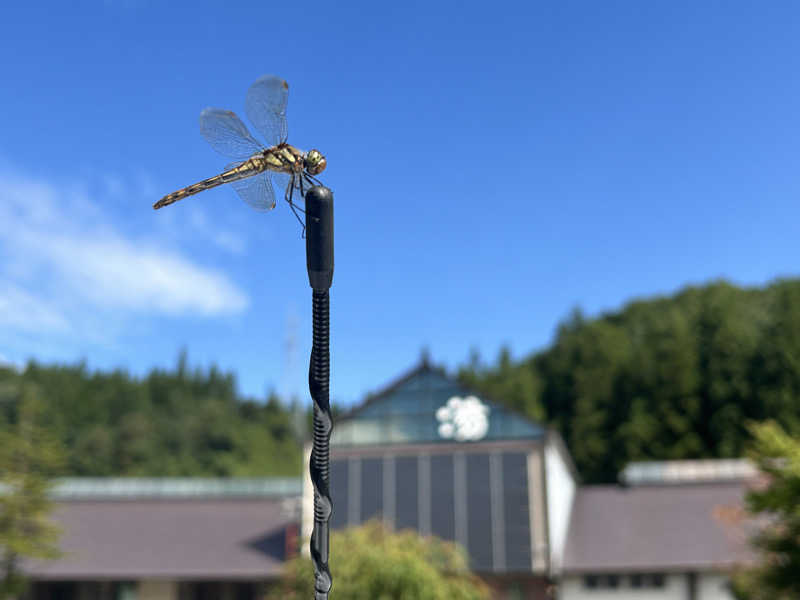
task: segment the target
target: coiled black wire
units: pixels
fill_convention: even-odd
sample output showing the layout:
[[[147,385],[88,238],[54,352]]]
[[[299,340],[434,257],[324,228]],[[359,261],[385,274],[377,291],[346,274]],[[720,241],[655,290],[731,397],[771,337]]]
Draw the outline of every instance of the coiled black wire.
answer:
[[[311,556],[315,570],[315,600],[327,600],[332,584],[332,578],[328,567],[329,547],[329,521],[332,509],[329,485],[330,459],[330,438],[332,426],[329,398],[330,366],[329,341],[329,292],[325,291],[313,291],[312,299],[313,307],[313,339],[309,370],[309,388],[314,403],[313,422],[313,444],[309,467],[311,480],[314,488],[314,524],[311,540]]]

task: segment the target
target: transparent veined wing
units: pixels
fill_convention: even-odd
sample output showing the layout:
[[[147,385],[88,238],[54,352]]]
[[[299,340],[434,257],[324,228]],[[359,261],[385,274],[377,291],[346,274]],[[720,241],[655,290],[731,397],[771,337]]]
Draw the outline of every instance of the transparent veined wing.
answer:
[[[250,133],[244,123],[231,111],[214,108],[206,108],[201,113],[199,121],[201,133],[214,150],[228,157],[242,159],[247,158],[260,151],[264,148]]]
[[[275,194],[269,178],[269,172],[265,171],[254,176],[234,181],[230,184],[236,192],[247,204],[256,209],[262,211],[267,211],[272,210],[275,206]],[[227,166],[226,170],[234,167],[242,163],[234,163]]]
[[[287,173],[279,172],[271,172],[272,177],[273,187],[276,193],[285,196],[286,191],[290,183],[291,175]]]
[[[285,198],[289,198],[288,189],[293,182],[294,189],[292,195],[292,203],[299,204],[304,201],[304,195],[313,185],[304,180],[299,176],[292,177],[290,174],[282,172],[272,172],[273,182],[273,186],[275,193],[281,195]]]
[[[248,118],[257,131],[261,133],[267,143],[271,145],[276,145],[286,141],[288,137],[288,128],[286,118],[286,111],[288,100],[288,85],[286,81],[276,76],[268,75],[258,79],[248,90],[245,103],[245,109]]]

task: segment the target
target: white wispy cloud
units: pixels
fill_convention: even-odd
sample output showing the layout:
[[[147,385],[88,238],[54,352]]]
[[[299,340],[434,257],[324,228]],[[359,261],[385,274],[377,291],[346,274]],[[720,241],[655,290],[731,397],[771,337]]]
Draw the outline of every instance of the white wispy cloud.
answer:
[[[8,327],[26,332],[39,332],[43,331],[63,333],[69,332],[71,328],[67,318],[47,301],[41,299],[8,281],[0,281],[0,328]]]
[[[84,318],[96,318],[98,310],[120,319],[132,314],[213,316],[240,313],[248,307],[249,296],[222,272],[202,265],[152,237],[126,234],[81,185],[61,185],[0,171],[0,328],[26,332],[68,333]],[[103,184],[121,193],[125,183],[110,176]],[[235,241],[230,243],[228,251],[238,251]],[[207,226],[207,236],[214,231]]]
[[[246,245],[243,237],[234,233],[217,227],[212,225],[205,212],[200,207],[192,207],[189,211],[189,221],[196,233],[207,239],[217,247],[233,254],[242,255],[245,251]]]

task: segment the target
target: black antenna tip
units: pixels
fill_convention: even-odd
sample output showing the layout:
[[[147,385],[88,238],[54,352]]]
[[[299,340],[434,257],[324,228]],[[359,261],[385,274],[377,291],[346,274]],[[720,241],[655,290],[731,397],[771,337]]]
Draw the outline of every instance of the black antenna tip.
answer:
[[[316,291],[326,291],[331,287],[334,267],[333,242],[333,195],[330,189],[323,186],[313,186],[305,195],[307,267],[311,287]]]
[[[330,189],[321,185],[311,187],[306,193],[305,200],[307,206],[309,202],[317,204],[321,204],[328,203],[332,204],[333,200],[333,195]]]

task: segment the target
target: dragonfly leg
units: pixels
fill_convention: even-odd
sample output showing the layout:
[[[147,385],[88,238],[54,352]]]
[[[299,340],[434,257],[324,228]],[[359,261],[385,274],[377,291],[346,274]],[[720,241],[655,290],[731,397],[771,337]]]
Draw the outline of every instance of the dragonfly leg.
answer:
[[[303,176],[307,181],[309,183],[316,185],[323,185],[322,182],[315,177],[311,175],[304,171]]]
[[[300,216],[297,211],[297,207],[293,204],[293,194],[295,183],[295,174],[293,173],[289,184],[285,192],[285,199],[289,205],[291,209],[301,226],[303,230],[302,236],[305,237],[305,224],[303,220]]]
[[[304,199],[306,191],[304,191],[302,185],[302,178],[298,178],[298,180],[300,188],[300,193],[302,198]],[[301,213],[305,214],[305,210],[301,208],[296,204],[293,204],[294,208]]]
[[[308,189],[303,189],[303,185],[305,181],[303,174],[300,174],[299,178],[299,184],[301,196],[305,199],[306,191],[307,193]]]

